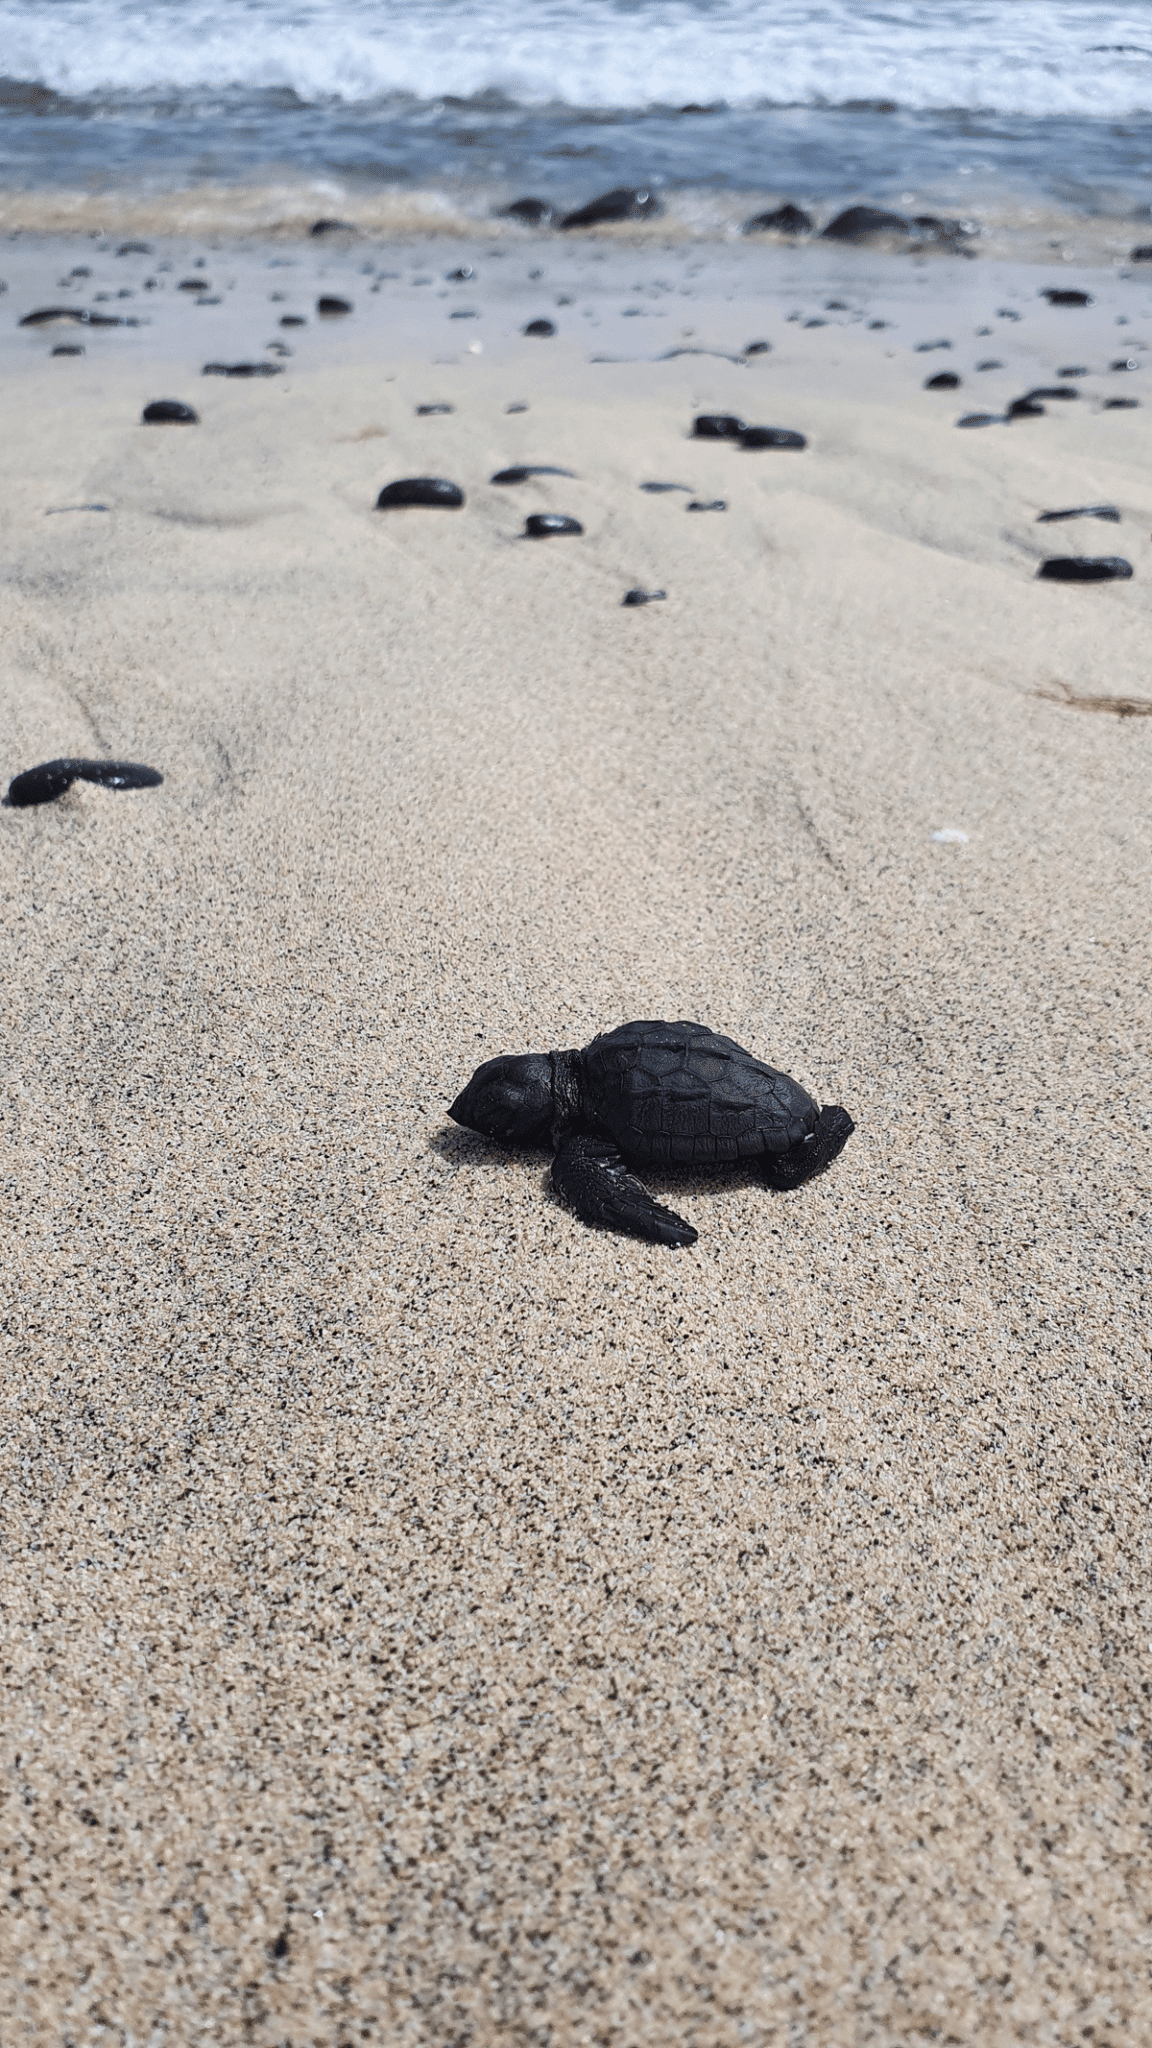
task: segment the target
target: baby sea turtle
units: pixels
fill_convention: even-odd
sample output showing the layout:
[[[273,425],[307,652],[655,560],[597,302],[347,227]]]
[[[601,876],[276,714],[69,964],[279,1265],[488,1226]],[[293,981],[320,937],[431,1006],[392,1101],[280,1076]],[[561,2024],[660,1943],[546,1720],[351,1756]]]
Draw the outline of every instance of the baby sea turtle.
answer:
[[[552,1186],[583,1220],[674,1247],[692,1245],[698,1234],[690,1224],[654,1201],[630,1167],[721,1166],[754,1160],[768,1186],[779,1191],[797,1187],[833,1162],[856,1126],[843,1107],[820,1107],[796,1081],[700,1023],[649,1020],[626,1023],[579,1050],[497,1057],[482,1064],[448,1111],[455,1122],[511,1146],[555,1146]]]

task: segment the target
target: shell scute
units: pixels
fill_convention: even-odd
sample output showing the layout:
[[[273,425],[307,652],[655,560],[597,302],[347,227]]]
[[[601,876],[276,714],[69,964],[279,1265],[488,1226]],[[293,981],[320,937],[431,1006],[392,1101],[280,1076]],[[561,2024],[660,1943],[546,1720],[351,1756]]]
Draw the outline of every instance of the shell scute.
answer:
[[[814,1128],[817,1107],[799,1085],[729,1040],[696,1023],[641,1020],[596,1038],[584,1053],[584,1068],[595,1110],[625,1151],[645,1161],[710,1164],[786,1150]]]

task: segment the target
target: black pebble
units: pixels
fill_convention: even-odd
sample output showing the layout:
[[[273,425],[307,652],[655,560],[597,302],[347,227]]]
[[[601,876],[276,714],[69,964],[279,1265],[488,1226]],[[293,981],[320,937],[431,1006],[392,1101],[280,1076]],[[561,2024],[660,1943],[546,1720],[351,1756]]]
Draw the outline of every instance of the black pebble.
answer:
[[[524,532],[524,537],[548,537],[554,535],[573,534],[578,535],[583,534],[584,529],[581,523],[573,517],[557,513],[540,513],[527,516]]]
[[[422,477],[398,480],[384,487],[377,496],[376,509],[386,509],[409,506],[426,506],[448,508],[462,507],[465,502],[464,493],[456,484],[441,478]]]
[[[50,307],[36,310],[21,318],[18,323],[19,328],[34,328],[59,322],[77,325],[90,325],[90,315],[82,309],[71,307],[66,308]]]
[[[1134,262],[1147,261],[1152,261],[1152,244],[1144,244],[1133,248],[1129,260]]]
[[[997,370],[1004,367],[1003,362],[998,359],[983,359],[975,365],[977,372],[987,372]]]
[[[1132,565],[1125,558],[1114,557],[1092,558],[1058,557],[1045,560],[1037,573],[1040,579],[1064,582],[1097,582],[1109,580],[1125,580],[1133,577]]]
[[[1018,323],[1022,317],[1018,310],[1001,308],[996,310],[996,317],[998,318],[1011,320]]]
[[[84,345],[75,343],[58,343],[51,351],[52,357],[76,357],[85,355]]]
[[[771,352],[771,344],[765,340],[757,340],[746,345],[743,352],[745,356],[758,356]]]
[[[1092,296],[1087,292],[1079,289],[1057,288],[1044,288],[1040,294],[1053,306],[1068,306],[1083,307],[1092,303]]]
[[[546,338],[554,335],[556,331],[554,323],[545,317],[529,322],[522,331],[525,336]]]
[[[327,234],[340,232],[345,233],[354,233],[358,231],[351,224],[337,219],[323,218],[313,223],[309,231],[311,237],[321,237]]]
[[[793,430],[766,426],[748,426],[743,428],[739,436],[742,447],[750,450],[772,448],[800,450],[808,445],[804,435]]]
[[[164,778],[159,771],[139,764],[115,761],[59,758],[24,771],[10,781],[5,802],[12,807],[26,807],[51,801],[62,795],[77,778],[112,789],[151,787],[161,784]]]
[[[307,324],[305,316],[288,314],[280,317],[279,325],[283,328],[299,328]]]
[[[536,475],[555,475],[574,479],[575,474],[567,469],[551,465],[514,465],[493,474],[489,481],[493,484],[504,485],[517,485]]]
[[[201,373],[204,376],[217,376],[243,379],[272,377],[283,373],[281,363],[258,362],[241,362],[232,364],[210,363],[204,366]]]
[[[476,310],[457,309],[450,312],[449,317],[452,320],[467,320],[481,317]]]
[[[1104,409],[1136,409],[1141,401],[1134,397],[1111,397],[1104,400]]]
[[[455,408],[452,404],[444,402],[435,402],[417,405],[416,410],[416,416],[450,415],[454,413]]]
[[[1110,505],[1097,505],[1042,512],[1038,517],[1038,523],[1051,523],[1079,517],[1093,517],[1119,524],[1121,516],[1117,508]]]
[[[959,428],[979,428],[995,423],[1001,423],[1004,416],[986,412],[975,412],[961,417],[956,423]]]
[[[341,297],[326,295],[317,299],[316,310],[321,317],[330,318],[351,314],[353,310],[352,303]]]
[[[807,319],[803,323],[804,329],[810,329],[821,328],[828,324],[823,318],[818,316]]]
[[[876,319],[868,323],[869,327],[869,331],[878,331],[883,330],[889,327],[891,323],[882,319]]]
[[[696,438],[721,439],[737,440],[746,430],[746,423],[734,415],[720,414],[703,414],[696,416],[691,434]]]
[[[950,390],[959,388],[961,380],[958,374],[950,372],[940,372],[925,380],[924,388],[928,390]]]
[[[652,602],[666,599],[666,594],[665,590],[647,591],[640,588],[634,588],[627,591],[622,600],[622,607],[635,608]]]
[[[1039,402],[1048,401],[1070,401],[1078,399],[1080,394],[1076,387],[1065,384],[1046,387],[1037,387],[1024,395],[1029,399]]]
[[[526,413],[529,409],[528,405],[523,402],[512,402],[505,406],[505,413],[508,415],[521,414]]]
[[[864,240],[876,235],[887,233],[908,233],[911,223],[906,217],[865,205],[857,205],[842,211],[822,231],[822,238],[853,242]]]
[[[764,212],[751,218],[743,224],[742,232],[746,234],[769,231],[792,235],[812,232],[814,222],[809,214],[792,203],[786,203],[773,210]]]
[[[145,242],[136,240],[131,240],[120,245],[116,252],[117,257],[122,257],[133,254],[152,254],[151,246]]]
[[[1006,411],[1006,418],[1010,419],[1044,416],[1045,408],[1028,394],[1011,402]]]
[[[1082,377],[1090,374],[1088,366],[1078,365],[1074,366],[1062,366],[1057,373],[1059,377],[1064,378]]]
[[[711,511],[726,512],[727,508],[727,502],[722,500],[704,501],[691,499],[685,508],[687,512],[707,512]]]
[[[142,422],[146,424],[198,424],[198,415],[192,407],[180,401],[166,399],[149,403],[143,410]]]
[[[564,217],[560,224],[563,229],[592,226],[600,224],[653,216],[663,211],[660,201],[649,190],[634,188],[614,188]]]
[[[177,288],[181,291],[197,294],[207,292],[210,288],[208,281],[202,278],[194,278],[181,281]]]
[[[952,342],[946,338],[917,344],[914,352],[921,353],[933,352],[952,348]]]
[[[549,202],[533,197],[524,197],[512,203],[503,210],[504,217],[510,217],[531,225],[541,226],[551,223],[555,216],[553,208]]]
[[[647,481],[640,484],[639,488],[647,493],[656,494],[661,494],[669,492],[686,492],[690,494],[692,487],[686,486],[671,482],[653,481]]]

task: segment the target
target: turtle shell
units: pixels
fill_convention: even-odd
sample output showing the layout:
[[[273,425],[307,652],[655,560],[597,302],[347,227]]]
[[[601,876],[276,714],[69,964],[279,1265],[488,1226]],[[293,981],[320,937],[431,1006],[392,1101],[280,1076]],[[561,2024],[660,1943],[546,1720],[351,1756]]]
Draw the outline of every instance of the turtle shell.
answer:
[[[596,1038],[582,1055],[588,1108],[609,1131],[627,1157],[636,1162],[723,1164],[769,1152],[780,1153],[803,1141],[815,1127],[818,1105],[794,1080],[752,1056],[733,1041],[693,1022],[648,1020],[629,1023]]]

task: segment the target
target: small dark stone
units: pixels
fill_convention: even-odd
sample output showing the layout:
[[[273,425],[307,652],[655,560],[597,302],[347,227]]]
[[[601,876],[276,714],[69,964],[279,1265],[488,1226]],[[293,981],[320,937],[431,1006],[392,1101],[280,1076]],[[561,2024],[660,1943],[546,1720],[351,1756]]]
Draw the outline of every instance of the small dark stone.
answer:
[[[814,224],[812,217],[802,209],[791,203],[785,203],[775,209],[753,216],[743,224],[742,233],[749,234],[768,231],[791,235],[810,233]]]
[[[1077,365],[1060,367],[1057,373],[1059,377],[1064,378],[1081,377],[1090,374],[1088,366]]]
[[[529,410],[529,406],[524,402],[512,402],[505,406],[505,413],[508,415],[521,414],[525,413]]]
[[[884,319],[877,319],[868,322],[869,331],[878,331],[886,329],[892,324]]]
[[[978,428],[1003,421],[1004,416],[986,412],[974,412],[961,417],[956,423],[959,428]]]
[[[822,317],[816,316],[808,319],[803,322],[803,326],[807,329],[812,329],[821,328],[828,324]]]
[[[589,227],[601,224],[654,216],[663,211],[660,201],[648,190],[637,188],[614,188],[564,217],[560,224],[563,229]]]
[[[825,302],[825,311],[846,311],[850,310],[847,302],[835,299]]]
[[[79,357],[85,354],[84,345],[76,343],[57,343],[50,352],[53,357]]]
[[[654,601],[660,601],[666,599],[666,593],[663,589],[649,592],[641,588],[634,588],[627,591],[622,600],[622,607],[633,608],[642,606]]]
[[[503,210],[503,217],[511,217],[529,225],[540,226],[552,223],[556,213],[549,202],[533,197],[526,197],[513,202]]]
[[[1001,308],[996,310],[996,317],[1010,320],[1014,322],[1019,322],[1022,317],[1019,311],[1012,309]]]
[[[857,205],[842,211],[822,231],[822,238],[851,242],[858,242],[883,234],[906,234],[910,226],[909,220],[904,216],[865,205]]]
[[[1137,370],[1141,367],[1139,359],[1132,357],[1113,359],[1109,366],[1111,372],[1129,372]]]
[[[522,330],[524,336],[544,338],[553,336],[556,331],[554,323],[545,317],[530,321]]]
[[[1133,576],[1132,566],[1125,558],[1113,557],[1091,558],[1059,557],[1045,560],[1037,572],[1039,579],[1066,582],[1099,582],[1109,580],[1127,580]]]
[[[950,339],[938,339],[917,344],[914,352],[921,353],[934,352],[940,350],[949,350],[953,347]]]
[[[1022,418],[1044,416],[1046,408],[1031,397],[1026,395],[1011,402],[1007,408],[1005,417],[1010,420]]]
[[[1152,244],[1142,244],[1132,249],[1129,261],[1135,262],[1152,261]]]
[[[198,424],[198,416],[194,409],[183,402],[172,400],[160,400],[149,403],[143,410],[142,421],[146,424]]]
[[[1136,409],[1141,401],[1134,397],[1111,397],[1105,399],[1103,409]]]
[[[490,480],[491,484],[504,485],[518,485],[537,475],[553,475],[574,478],[575,473],[563,468],[551,465],[515,465],[494,473]]]
[[[445,274],[448,282],[468,281],[474,276],[474,270],[472,265],[463,265]]]
[[[743,352],[745,356],[759,356],[771,352],[771,344],[765,340],[757,340],[746,345]]]
[[[739,438],[743,448],[751,450],[771,448],[800,450],[808,445],[804,435],[793,430],[766,426],[749,426],[742,429]]]
[[[688,513],[717,512],[727,512],[727,502],[722,500],[704,501],[691,499],[685,508]]]
[[[447,508],[461,507],[465,502],[464,493],[456,484],[441,478],[422,477],[398,480],[384,487],[377,496],[376,509],[388,509],[411,506],[425,506]]]
[[[283,1929],[271,1946],[271,1953],[276,1960],[283,1960],[288,1956],[290,1947],[288,1931]]]
[[[523,537],[546,537],[569,534],[579,535],[584,533],[583,525],[573,517],[557,513],[540,513],[527,516]]]
[[[90,315],[83,309],[71,307],[66,308],[51,307],[36,310],[21,318],[18,323],[19,328],[36,328],[61,322],[76,325],[85,325],[90,323]]]
[[[977,363],[975,367],[977,372],[987,372],[997,370],[1005,367],[1000,359],[983,359]]]
[[[950,390],[959,388],[961,381],[960,377],[955,373],[949,372],[940,372],[925,380],[924,388],[930,390]]]
[[[452,404],[445,402],[435,402],[417,405],[416,410],[416,416],[450,415],[454,413],[455,408]]]
[[[1103,504],[1042,512],[1038,517],[1038,523],[1049,523],[1082,517],[1091,517],[1119,524],[1121,517],[1119,510],[1113,506]]]
[[[1083,307],[1093,303],[1092,295],[1083,290],[1067,288],[1050,288],[1043,288],[1040,294],[1053,306]]]
[[[455,309],[449,313],[449,318],[453,320],[465,320],[479,318],[480,316],[478,312],[474,310],[462,309]]]
[[[1081,395],[1075,386],[1064,384],[1051,386],[1035,388],[1025,395],[1029,399],[1039,402],[1050,401],[1074,401]]]
[[[656,494],[661,494],[669,492],[685,492],[690,494],[692,487],[686,486],[671,482],[653,481],[648,481],[640,484],[639,488],[647,493]]]
[[[164,780],[161,773],[149,767],[129,762],[59,758],[22,772],[10,781],[5,803],[11,807],[26,807],[51,801],[62,795],[77,778],[111,789],[121,789],[157,786]]]
[[[217,376],[243,379],[272,377],[283,373],[281,363],[258,362],[241,362],[232,364],[218,363],[209,363],[204,366],[201,374],[205,376]]]
[[[345,233],[352,234],[358,232],[352,224],[337,219],[323,218],[313,223],[309,231],[311,237],[321,237],[334,233]]]
[[[288,314],[280,317],[279,324],[282,328],[300,328],[307,324],[305,316]]]
[[[719,414],[702,414],[695,417],[692,432],[693,437],[698,438],[736,440],[746,431],[746,423],[735,415]]]
[[[125,319],[115,316],[104,315],[93,312],[88,315],[86,324],[93,328],[110,328],[124,326],[136,326],[140,323],[135,318]]]
[[[117,248],[116,255],[120,257],[136,254],[152,254],[151,246],[144,241],[134,240],[128,240]]]
[[[326,318],[333,318],[351,314],[353,310],[352,303],[341,297],[329,295],[324,295],[317,299],[316,310],[319,316]]]
[[[198,294],[209,291],[210,287],[208,281],[203,278],[189,278],[180,282],[177,288],[181,291]]]

